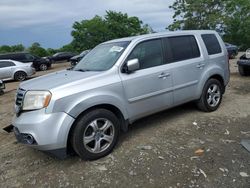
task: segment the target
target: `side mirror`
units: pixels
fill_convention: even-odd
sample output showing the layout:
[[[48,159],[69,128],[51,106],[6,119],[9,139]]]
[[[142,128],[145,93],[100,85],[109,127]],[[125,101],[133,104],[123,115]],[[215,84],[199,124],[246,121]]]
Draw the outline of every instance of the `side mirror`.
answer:
[[[124,72],[126,73],[130,73],[135,71],[139,69],[140,65],[139,64],[139,60],[137,59],[132,59],[130,60],[126,63],[126,64],[124,68]]]

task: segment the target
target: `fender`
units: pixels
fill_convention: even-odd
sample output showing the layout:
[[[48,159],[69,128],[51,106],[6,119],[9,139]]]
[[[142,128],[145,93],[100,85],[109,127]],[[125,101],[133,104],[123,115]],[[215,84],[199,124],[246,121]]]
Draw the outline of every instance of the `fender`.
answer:
[[[123,116],[125,120],[128,119],[128,114],[125,105],[125,101],[122,100],[118,95],[114,95],[114,93],[110,94],[106,93],[100,94],[99,92],[95,92],[94,96],[93,93],[86,95],[83,94],[81,97],[76,97],[78,96],[67,98],[63,98],[58,101],[58,103],[56,102],[53,109],[53,112],[57,112],[62,110],[60,109],[64,109],[64,112],[68,114],[74,118],[77,118],[81,113],[90,108],[99,105],[111,105],[119,109]]]
[[[204,75],[203,73],[202,76],[198,85],[196,96],[200,97],[202,93],[204,86],[208,79],[212,77],[212,76],[219,75],[223,80],[224,87],[226,84],[224,78],[224,70],[219,66],[211,66],[213,67],[208,67],[207,70],[204,71]]]

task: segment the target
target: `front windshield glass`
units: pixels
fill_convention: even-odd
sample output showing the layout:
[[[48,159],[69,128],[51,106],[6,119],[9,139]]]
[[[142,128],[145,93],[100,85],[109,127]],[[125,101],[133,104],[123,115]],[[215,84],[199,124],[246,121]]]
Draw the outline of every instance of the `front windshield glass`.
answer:
[[[99,45],[89,52],[73,69],[73,70],[78,71],[104,71],[109,69],[113,66],[129,44],[129,41],[123,41],[125,42],[120,42],[108,43]]]

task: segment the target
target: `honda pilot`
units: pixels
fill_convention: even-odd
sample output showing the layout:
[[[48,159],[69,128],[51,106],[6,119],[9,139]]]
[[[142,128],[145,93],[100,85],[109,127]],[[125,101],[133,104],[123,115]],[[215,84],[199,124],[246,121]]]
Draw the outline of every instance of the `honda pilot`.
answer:
[[[51,153],[61,158],[66,156],[72,150],[82,158],[88,160],[98,159],[109,154],[115,146],[121,131],[126,131],[129,125],[138,119],[163,110],[192,101],[196,103],[199,109],[205,112],[213,112],[219,107],[229,79],[228,55],[224,43],[218,34],[214,31],[191,31],[165,32],[118,39],[105,42],[97,46],[86,55],[74,68],[53,73],[21,83],[17,91],[15,106],[16,112],[13,120],[14,132],[18,141],[31,147]]]

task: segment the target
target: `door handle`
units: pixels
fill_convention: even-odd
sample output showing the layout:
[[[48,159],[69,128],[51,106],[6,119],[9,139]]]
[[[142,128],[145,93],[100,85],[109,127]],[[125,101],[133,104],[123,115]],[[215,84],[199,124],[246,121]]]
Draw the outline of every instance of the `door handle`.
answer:
[[[160,78],[165,78],[171,75],[169,74],[171,73],[162,73],[157,77]]]
[[[198,68],[202,68],[206,65],[202,63],[201,63],[195,66]]]

